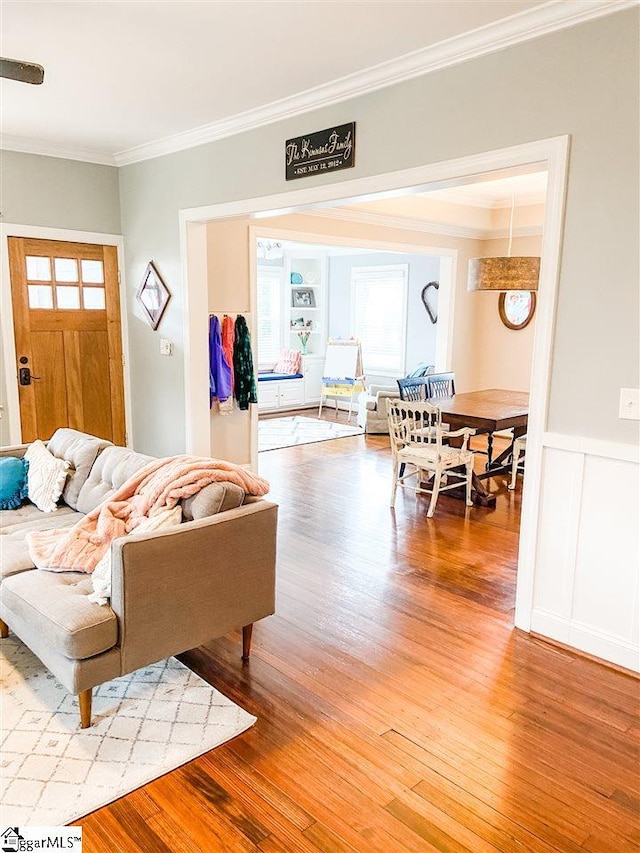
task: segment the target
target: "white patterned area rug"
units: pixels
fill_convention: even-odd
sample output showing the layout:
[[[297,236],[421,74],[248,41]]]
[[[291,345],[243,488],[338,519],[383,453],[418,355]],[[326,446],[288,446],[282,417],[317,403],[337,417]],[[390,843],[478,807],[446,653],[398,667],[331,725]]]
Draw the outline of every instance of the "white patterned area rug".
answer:
[[[364,429],[355,426],[301,416],[291,416],[287,417],[263,419],[259,421],[259,452],[287,447],[364,434]]]
[[[91,728],[80,730],[77,701],[16,637],[2,640],[2,744],[0,753],[1,815],[2,826],[58,826],[70,823],[189,761],[245,731],[257,720],[173,658],[144,668],[94,689]]]

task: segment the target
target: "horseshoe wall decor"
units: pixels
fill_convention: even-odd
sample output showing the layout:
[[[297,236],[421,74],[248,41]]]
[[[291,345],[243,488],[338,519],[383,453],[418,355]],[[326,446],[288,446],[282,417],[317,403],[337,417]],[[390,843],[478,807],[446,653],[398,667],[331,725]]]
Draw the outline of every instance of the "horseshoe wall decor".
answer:
[[[437,309],[432,308],[428,300],[428,292],[430,288],[434,288],[436,291],[439,290],[439,281],[432,281],[423,287],[421,294],[421,298],[428,315],[432,323],[436,325],[438,317],[437,314]]]

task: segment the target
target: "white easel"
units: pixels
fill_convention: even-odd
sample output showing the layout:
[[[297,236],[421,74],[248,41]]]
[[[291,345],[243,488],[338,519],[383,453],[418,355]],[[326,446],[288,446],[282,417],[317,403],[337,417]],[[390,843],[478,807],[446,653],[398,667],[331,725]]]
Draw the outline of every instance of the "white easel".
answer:
[[[365,390],[362,360],[362,355],[360,342],[354,339],[341,341],[329,341],[327,345],[325,364],[323,374],[321,395],[318,415],[321,416],[323,405],[327,397],[335,399],[336,414],[338,409],[338,399],[349,397],[349,408],[348,423],[352,417],[354,395]]]

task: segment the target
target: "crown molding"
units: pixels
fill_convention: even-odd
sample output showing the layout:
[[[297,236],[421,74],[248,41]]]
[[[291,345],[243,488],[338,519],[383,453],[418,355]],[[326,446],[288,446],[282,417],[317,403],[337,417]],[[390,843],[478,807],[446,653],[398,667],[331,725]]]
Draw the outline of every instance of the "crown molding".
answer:
[[[516,195],[516,202],[518,207],[534,206],[544,204],[546,200],[546,192],[542,192],[540,193],[533,193],[525,195],[519,194]],[[509,208],[513,205],[511,199],[502,199],[491,205],[491,209],[500,209]]]
[[[2,149],[109,165],[123,166],[196,147],[364,95],[442,69],[569,27],[638,6],[639,0],[551,0],[544,4],[435,44],[277,101],[186,131],[148,143],[126,149],[112,154],[3,134],[0,143]]]
[[[322,85],[260,107],[185,132],[115,153],[116,164],[122,166],[195,147],[357,97],[457,64],[462,63],[534,38],[639,5],[637,0],[551,0],[546,4],[508,17],[493,23]]]
[[[515,226],[512,230],[512,234],[514,238],[521,237],[542,237],[543,231],[543,225],[532,225],[530,226]],[[509,236],[509,229],[505,228],[501,228],[493,231],[485,231],[486,236],[479,238],[484,240],[495,239],[507,239]]]
[[[328,208],[330,209],[309,211],[298,214],[307,217],[318,217],[338,220],[373,226],[401,229],[461,239],[486,240],[508,237],[508,229],[502,229],[491,230],[445,223],[444,222],[407,217],[382,214],[369,211],[362,211],[345,208]],[[525,226],[513,228],[513,237],[542,236],[542,226]]]
[[[71,160],[75,160],[97,164],[113,166],[117,165],[115,156],[106,152],[102,152],[38,140],[21,137],[3,133],[0,138],[0,146],[1,150],[13,151]]]

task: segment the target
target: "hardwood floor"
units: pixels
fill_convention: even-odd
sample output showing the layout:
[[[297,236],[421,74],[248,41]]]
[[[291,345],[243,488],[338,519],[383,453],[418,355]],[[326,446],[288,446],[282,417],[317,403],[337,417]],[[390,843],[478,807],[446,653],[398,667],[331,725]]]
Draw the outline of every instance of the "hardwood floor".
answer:
[[[280,504],[277,614],[255,625],[250,663],[242,667],[240,632],[182,656],[183,661],[259,719],[245,734],[84,819],[84,851],[197,851],[330,852],[551,853],[622,853],[638,849],[640,830],[638,680],[512,629],[520,492],[508,493],[505,477],[488,481],[498,494],[496,509],[466,508],[461,501],[441,495],[434,519],[425,519],[427,499],[408,492],[398,495],[395,513],[389,509],[390,467],[387,437],[356,437],[262,453],[261,472],[272,482],[272,497]]]

